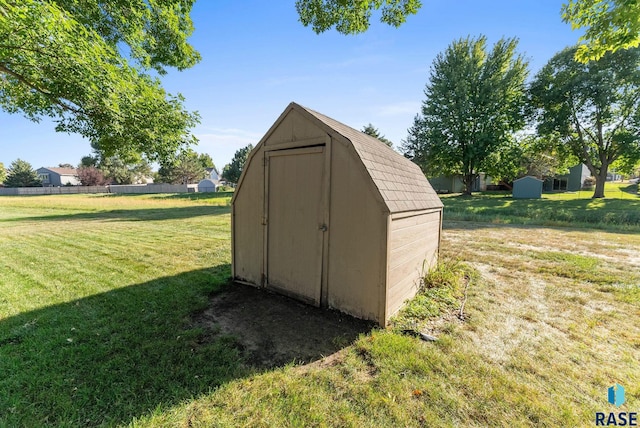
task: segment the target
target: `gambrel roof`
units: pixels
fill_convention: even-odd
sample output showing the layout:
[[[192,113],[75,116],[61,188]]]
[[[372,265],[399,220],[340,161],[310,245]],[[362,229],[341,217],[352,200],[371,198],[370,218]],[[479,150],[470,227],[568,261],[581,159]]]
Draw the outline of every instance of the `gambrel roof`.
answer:
[[[351,143],[388,208],[391,213],[439,208],[443,207],[442,202],[418,166],[377,139],[322,114],[292,102],[288,107],[311,117],[330,134],[338,134]]]

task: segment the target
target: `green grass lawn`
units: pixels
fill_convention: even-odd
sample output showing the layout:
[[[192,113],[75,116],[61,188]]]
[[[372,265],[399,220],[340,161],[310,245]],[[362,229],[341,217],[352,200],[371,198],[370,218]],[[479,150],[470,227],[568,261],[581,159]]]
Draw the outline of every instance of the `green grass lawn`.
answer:
[[[490,222],[498,224],[529,224],[533,225],[585,227],[614,230],[640,231],[640,197],[637,193],[637,185],[630,185],[626,183],[606,183],[605,199],[592,199],[592,191],[549,193],[543,194],[543,199],[512,199],[510,192],[486,192],[475,194],[471,197],[454,194],[440,196],[445,205],[445,218],[451,220]]]
[[[79,426],[189,427],[210,426],[593,426],[596,411],[640,411],[640,232],[635,216],[640,208],[636,199],[513,201],[502,196],[447,197],[441,256],[447,263],[432,285],[384,330],[373,330],[328,358],[306,365],[292,364],[272,369],[255,369],[244,364],[242,351],[231,337],[208,334],[193,318],[207,306],[210,294],[221,292],[230,274],[230,195],[73,195],[69,196],[0,197],[0,427]],[[616,382],[627,387],[627,403],[617,410],[606,402],[606,388]],[[439,339],[428,343],[399,332],[407,324],[418,325]],[[588,210],[599,221],[575,220],[579,210]],[[467,297],[462,321],[457,315],[463,294]],[[549,227],[575,223],[579,228]],[[572,218],[558,218],[563,209]],[[462,282],[454,281],[456,273],[463,275]]]
[[[204,200],[150,196],[57,196],[0,198],[0,366],[0,426],[84,426],[125,423],[159,405],[166,406],[208,391],[240,374],[237,350],[222,343],[197,344],[201,333],[189,326],[190,315],[207,304],[207,295],[221,286],[230,275],[229,195]]]

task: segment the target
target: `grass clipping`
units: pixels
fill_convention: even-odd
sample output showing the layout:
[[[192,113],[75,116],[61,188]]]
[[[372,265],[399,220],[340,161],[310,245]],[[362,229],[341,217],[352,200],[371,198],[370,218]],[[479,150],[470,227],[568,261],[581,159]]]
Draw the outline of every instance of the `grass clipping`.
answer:
[[[412,331],[418,333],[423,333],[427,331],[433,333],[442,328],[443,321],[455,318],[462,320],[466,319],[465,308],[469,287],[478,279],[478,273],[471,267],[458,260],[450,259],[441,259],[435,267],[428,271],[422,279],[419,290],[415,297],[407,302],[401,311],[389,321],[393,330],[399,332]]]

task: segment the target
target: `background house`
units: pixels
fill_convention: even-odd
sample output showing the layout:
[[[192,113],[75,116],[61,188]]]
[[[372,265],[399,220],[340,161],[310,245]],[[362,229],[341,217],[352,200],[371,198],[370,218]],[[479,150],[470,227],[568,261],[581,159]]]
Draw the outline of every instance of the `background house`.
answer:
[[[429,183],[437,193],[460,193],[464,191],[464,186],[461,175],[442,175],[440,176],[428,178]],[[474,179],[472,187],[472,192],[487,191],[487,185],[491,184],[492,179],[484,173],[479,173],[479,176]]]
[[[220,182],[220,178],[218,172],[214,169],[216,168],[208,167],[210,168],[206,168],[207,176],[204,178],[212,180],[217,186]]]
[[[80,185],[80,182],[77,176],[77,170],[74,168],[42,167],[36,170],[36,171],[41,180],[44,187],[55,186],[76,185]]]
[[[569,173],[548,178],[544,181],[543,188],[544,191],[578,191],[582,189],[585,179],[591,176],[591,173],[586,165],[581,163],[569,168]]]

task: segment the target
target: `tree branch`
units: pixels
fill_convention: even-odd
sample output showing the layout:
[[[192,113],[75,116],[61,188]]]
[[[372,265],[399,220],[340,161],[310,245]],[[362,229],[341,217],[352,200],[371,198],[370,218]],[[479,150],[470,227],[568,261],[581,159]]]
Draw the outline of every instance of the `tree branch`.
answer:
[[[63,109],[79,115],[86,116],[85,112],[78,108],[76,108],[64,102],[56,96],[48,91],[37,86],[29,81],[23,76],[6,67],[4,64],[0,63],[0,73],[4,73],[9,75],[13,77],[26,86],[45,96],[51,101]]]
[[[46,56],[51,58],[60,59],[60,56],[58,55],[43,51],[43,50],[32,48],[28,48],[24,46],[4,45],[0,44],[0,49],[13,50],[19,50],[36,53],[41,55]]]

